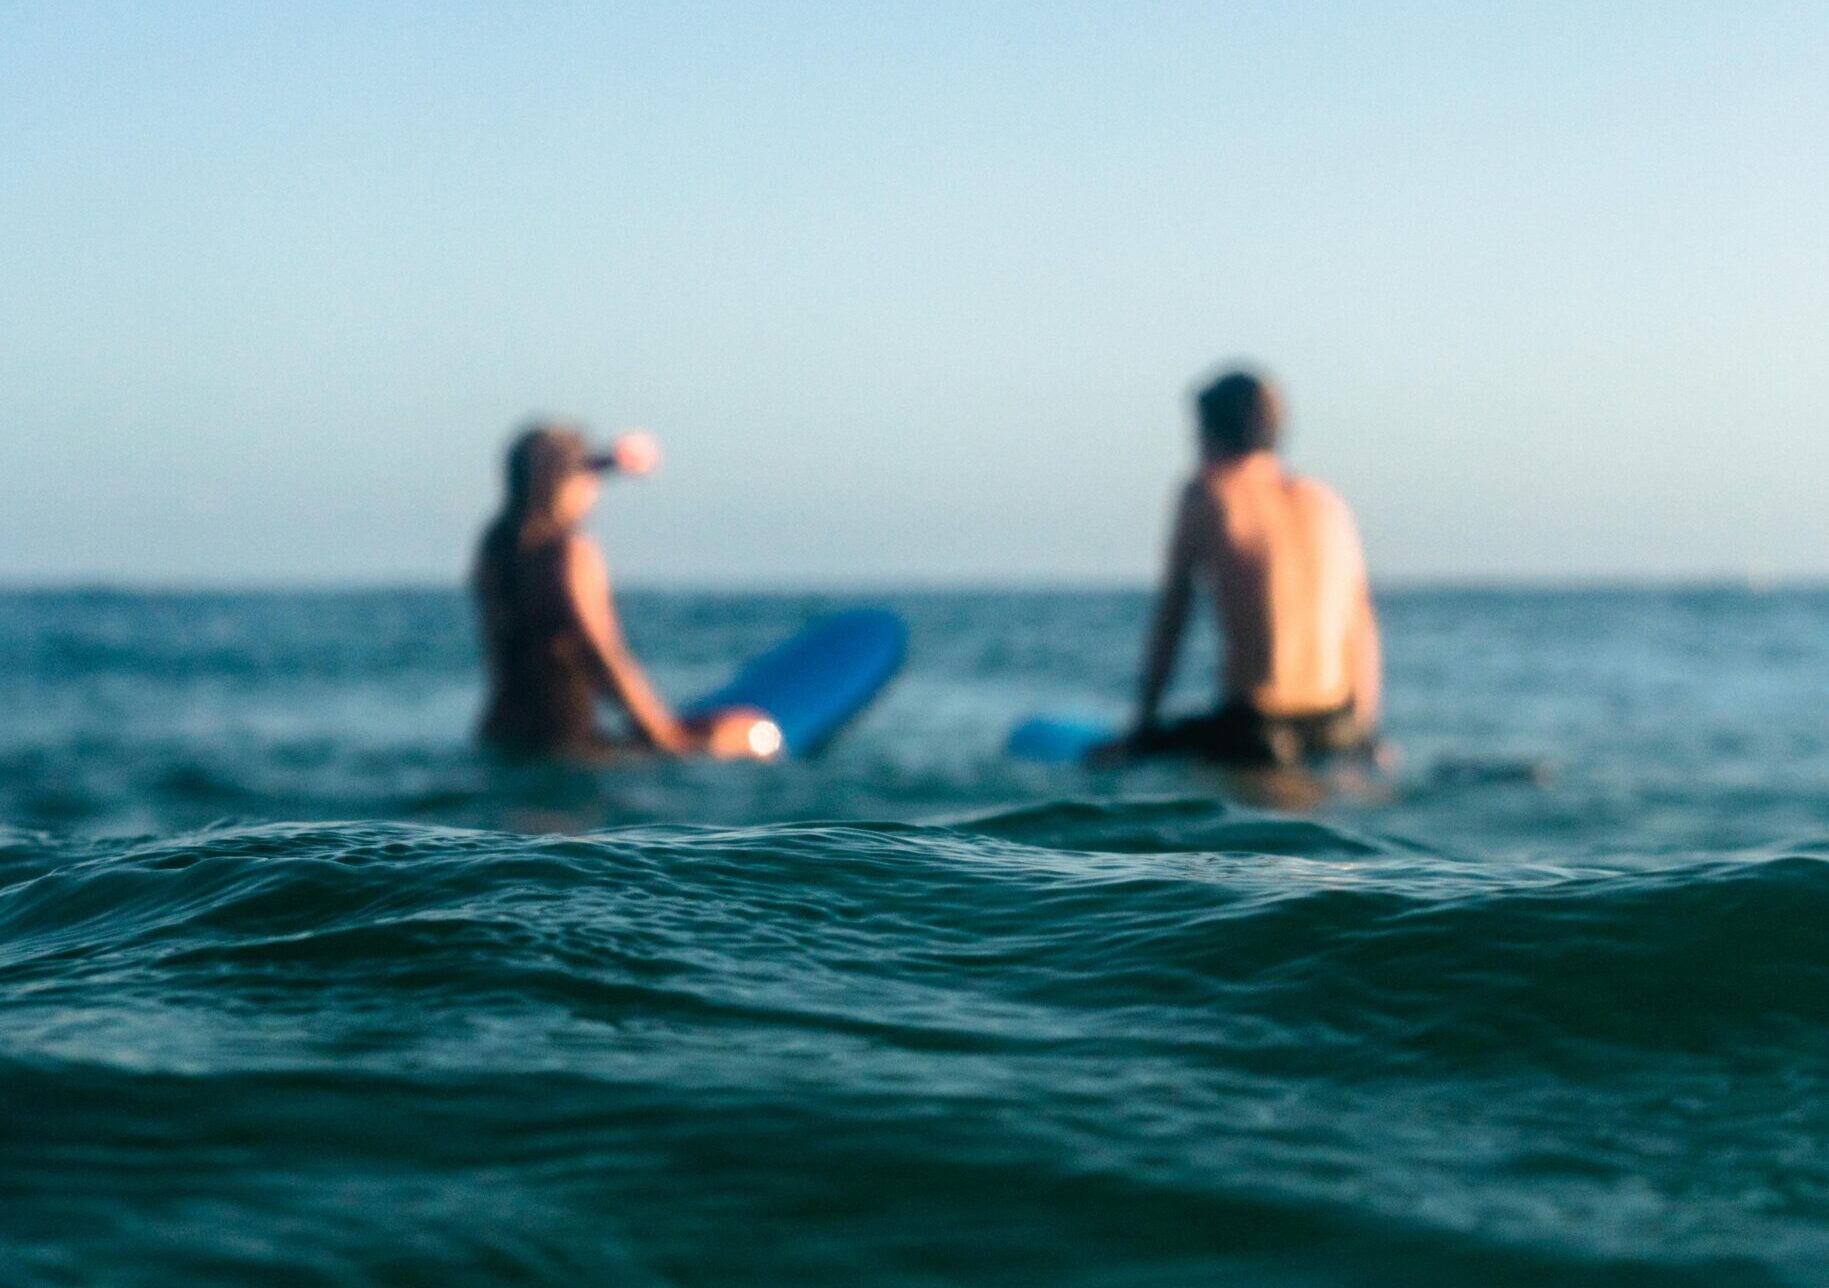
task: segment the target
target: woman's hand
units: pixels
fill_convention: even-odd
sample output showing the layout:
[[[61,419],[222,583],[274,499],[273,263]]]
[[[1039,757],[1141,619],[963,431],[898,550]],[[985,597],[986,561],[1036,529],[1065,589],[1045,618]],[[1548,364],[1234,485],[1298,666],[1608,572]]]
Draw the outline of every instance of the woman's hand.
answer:
[[[660,451],[653,435],[645,431],[636,430],[621,435],[610,445],[609,456],[614,470],[619,474],[631,476],[643,476],[651,473],[658,467],[660,460]]]
[[[773,760],[783,751],[782,735],[775,723],[761,711],[749,708],[736,708],[713,713],[690,723],[700,753],[715,759],[732,760],[738,759]]]

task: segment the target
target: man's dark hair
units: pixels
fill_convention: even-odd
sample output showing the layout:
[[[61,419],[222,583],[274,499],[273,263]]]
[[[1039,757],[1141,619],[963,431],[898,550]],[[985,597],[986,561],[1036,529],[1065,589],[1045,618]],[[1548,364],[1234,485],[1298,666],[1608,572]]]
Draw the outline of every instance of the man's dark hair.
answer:
[[[1196,398],[1200,440],[1204,454],[1211,458],[1241,455],[1260,450],[1275,450],[1279,440],[1281,427],[1281,407],[1272,386],[1262,376],[1243,370],[1227,373],[1201,391]]]

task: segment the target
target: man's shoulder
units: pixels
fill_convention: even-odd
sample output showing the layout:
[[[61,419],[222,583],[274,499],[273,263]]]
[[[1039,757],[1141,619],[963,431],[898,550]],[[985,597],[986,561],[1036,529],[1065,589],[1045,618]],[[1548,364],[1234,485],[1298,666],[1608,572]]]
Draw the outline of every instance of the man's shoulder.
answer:
[[[1300,502],[1318,511],[1330,513],[1351,514],[1344,499],[1329,485],[1316,478],[1292,473],[1287,476],[1290,493]]]
[[[1300,492],[1293,493],[1297,510],[1303,517],[1303,522],[1327,544],[1343,550],[1357,551],[1359,547],[1358,525],[1352,511],[1343,498],[1329,486],[1316,479],[1300,479]]]

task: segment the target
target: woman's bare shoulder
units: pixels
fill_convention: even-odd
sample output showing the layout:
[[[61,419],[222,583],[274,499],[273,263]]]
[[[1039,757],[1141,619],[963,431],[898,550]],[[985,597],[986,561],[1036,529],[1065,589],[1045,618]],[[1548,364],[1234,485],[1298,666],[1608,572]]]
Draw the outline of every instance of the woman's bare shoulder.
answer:
[[[600,549],[590,537],[581,533],[571,533],[557,543],[557,554],[560,567],[569,575],[605,575],[607,565]]]

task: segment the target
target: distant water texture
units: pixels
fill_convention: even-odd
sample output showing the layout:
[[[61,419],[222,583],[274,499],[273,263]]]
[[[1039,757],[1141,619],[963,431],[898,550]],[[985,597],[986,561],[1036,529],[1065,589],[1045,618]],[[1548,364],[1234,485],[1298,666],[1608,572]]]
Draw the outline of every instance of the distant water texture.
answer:
[[[1263,780],[1170,766],[1104,774],[1007,762],[1002,734],[1034,710],[1121,714],[1147,604],[1134,593],[892,595],[914,633],[908,673],[823,761],[801,765],[542,770],[491,763],[467,743],[478,695],[466,606],[450,593],[141,596],[63,591],[0,597],[0,1284],[1256,1285],[1809,1285],[1829,1279],[1829,593],[1405,591],[1384,596],[1396,772]],[[664,690],[682,696],[842,597],[640,595],[624,611]],[[1213,663],[1208,640],[1187,668],[1186,703]]]

